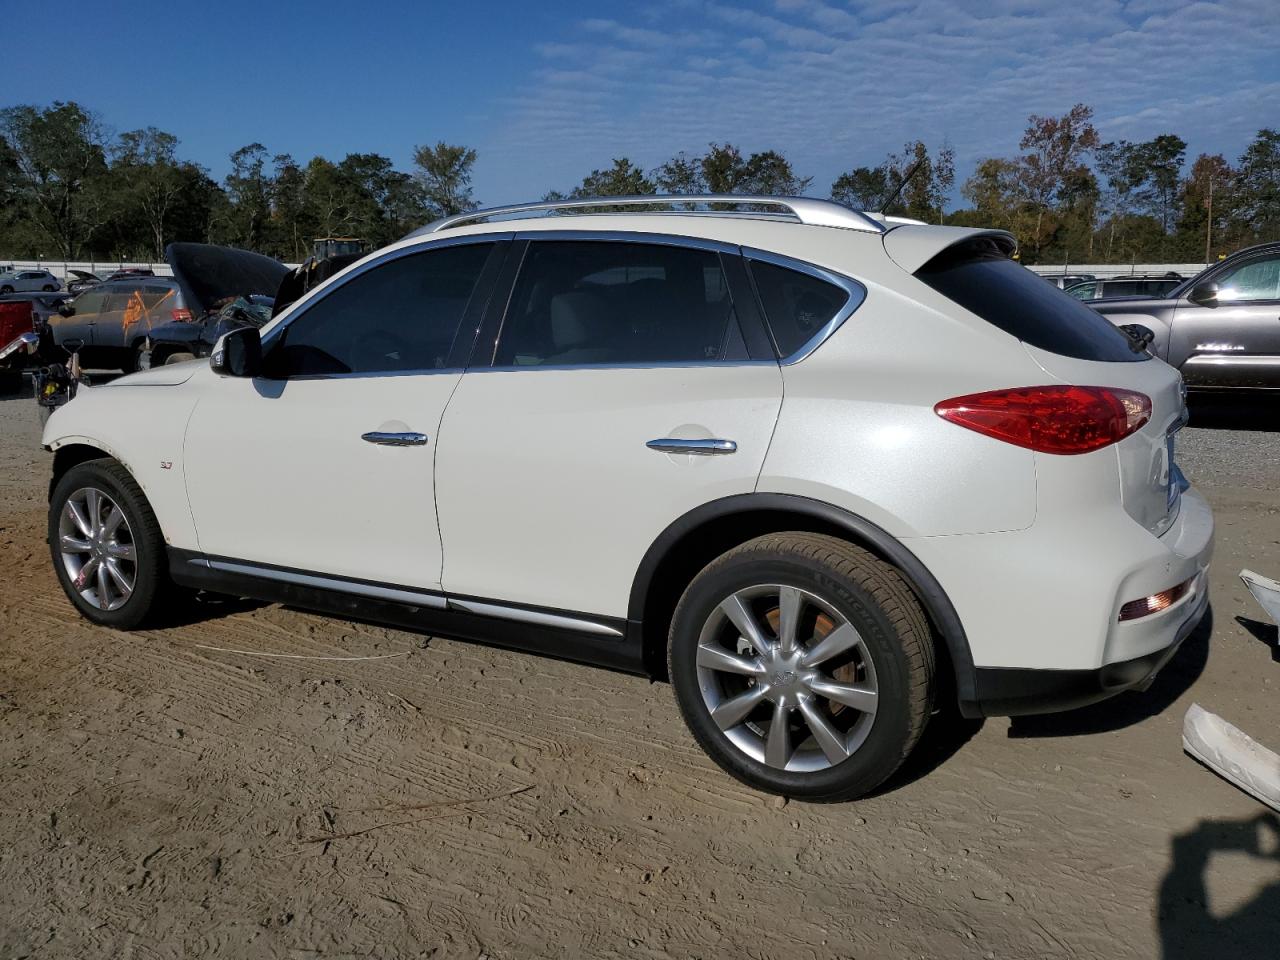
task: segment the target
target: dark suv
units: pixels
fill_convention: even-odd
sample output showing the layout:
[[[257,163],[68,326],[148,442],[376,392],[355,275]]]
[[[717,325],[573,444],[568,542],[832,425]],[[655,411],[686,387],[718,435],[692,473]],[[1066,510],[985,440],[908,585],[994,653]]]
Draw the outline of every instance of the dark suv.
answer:
[[[64,305],[57,316],[51,318],[50,328],[55,342],[60,346],[70,339],[80,339],[84,345],[81,352],[82,362],[87,367],[133,371],[139,368],[152,327],[175,320],[190,320],[191,314],[179,284],[169,277],[135,276],[126,279],[110,280],[89,288]]]
[[[1155,336],[1150,350],[1180,370],[1187,386],[1205,388],[1280,388],[1280,242],[1248,247],[1180,284],[1161,299],[1119,299],[1089,304],[1118,326],[1136,324],[1149,328]]]

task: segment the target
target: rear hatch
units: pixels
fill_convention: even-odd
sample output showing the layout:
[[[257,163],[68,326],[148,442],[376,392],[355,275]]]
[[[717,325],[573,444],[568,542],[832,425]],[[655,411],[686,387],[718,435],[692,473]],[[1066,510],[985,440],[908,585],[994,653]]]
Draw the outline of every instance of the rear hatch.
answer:
[[[1045,384],[1059,383],[1135,391],[1148,397],[1152,408],[1148,422],[1110,447],[1117,458],[1124,509],[1132,518],[1157,536],[1165,531],[1176,516],[1183,482],[1174,457],[1174,436],[1186,419],[1181,377],[1176,370],[1151,355],[1105,318],[1010,259],[1008,243],[999,236],[976,234],[947,245],[913,271],[916,277],[974,314],[1019,339],[1030,355],[1046,372]]]

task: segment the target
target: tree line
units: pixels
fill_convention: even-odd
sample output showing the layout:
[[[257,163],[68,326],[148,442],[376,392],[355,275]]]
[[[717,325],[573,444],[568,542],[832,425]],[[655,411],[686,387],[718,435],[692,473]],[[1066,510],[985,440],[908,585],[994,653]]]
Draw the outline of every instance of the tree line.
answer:
[[[435,218],[476,208],[471,182],[476,150],[442,141],[416,146],[407,172],[378,153],[351,153],[337,162],[317,155],[304,164],[255,142],[230,154],[230,173],[217,182],[203,166],[180,157],[177,137],[153,127],[112,134],[93,113],[73,101],[44,107],[25,105],[0,109],[0,254],[7,258],[159,260],[167,242],[186,240],[232,245],[295,262],[306,257],[316,236],[354,236],[380,246]],[[874,166],[859,166],[839,175],[829,187],[829,196],[856,209],[877,210],[930,222],[1009,229],[1019,238],[1024,263],[1192,262],[1214,258],[1251,243],[1280,239],[1280,132],[1262,128],[1234,163],[1221,154],[1201,154],[1188,164],[1185,140],[1172,132],[1144,141],[1102,142],[1089,107],[1078,104],[1061,117],[1031,115],[1014,156],[981,158],[959,191],[967,206],[947,210],[956,182],[954,149],[948,144],[912,140]],[[732,144],[710,143],[704,152],[682,152],[649,171],[622,156],[589,173],[576,186],[549,191],[545,199],[630,195],[719,193],[769,195],[813,194],[813,177],[801,176],[781,151],[745,152]]]

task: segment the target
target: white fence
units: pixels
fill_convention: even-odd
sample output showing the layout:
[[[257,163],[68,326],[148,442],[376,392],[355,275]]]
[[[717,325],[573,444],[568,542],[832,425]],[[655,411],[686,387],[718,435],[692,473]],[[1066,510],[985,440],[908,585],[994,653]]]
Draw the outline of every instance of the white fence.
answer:
[[[1047,265],[1043,264],[1031,266],[1030,269],[1043,276],[1057,276],[1065,274],[1089,274],[1101,278],[1121,277],[1138,274],[1162,274],[1173,271],[1184,277],[1191,277],[1205,269],[1205,264],[1199,263],[1191,264],[1134,264],[1130,265],[1100,264]]]
[[[47,270],[64,281],[68,278],[68,271],[72,269],[86,271],[100,277],[105,277],[116,271],[131,268],[139,268],[150,269],[156,276],[172,276],[172,269],[165,263],[128,262],[124,261],[100,261],[78,262],[56,261],[16,261],[0,261],[0,269],[13,269],[18,271],[31,270]]]

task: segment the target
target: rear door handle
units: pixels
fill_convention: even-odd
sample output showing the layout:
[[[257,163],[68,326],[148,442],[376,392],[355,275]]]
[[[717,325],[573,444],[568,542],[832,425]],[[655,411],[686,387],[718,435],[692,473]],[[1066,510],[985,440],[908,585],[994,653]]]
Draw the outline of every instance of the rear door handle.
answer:
[[[689,439],[662,438],[648,441],[646,447],[660,452],[698,455],[722,455],[736,453],[737,445],[735,441],[724,439]]]
[[[414,432],[389,432],[371,431],[360,435],[364,441],[379,445],[398,446],[408,446],[423,445],[428,442],[428,438],[425,434]]]

